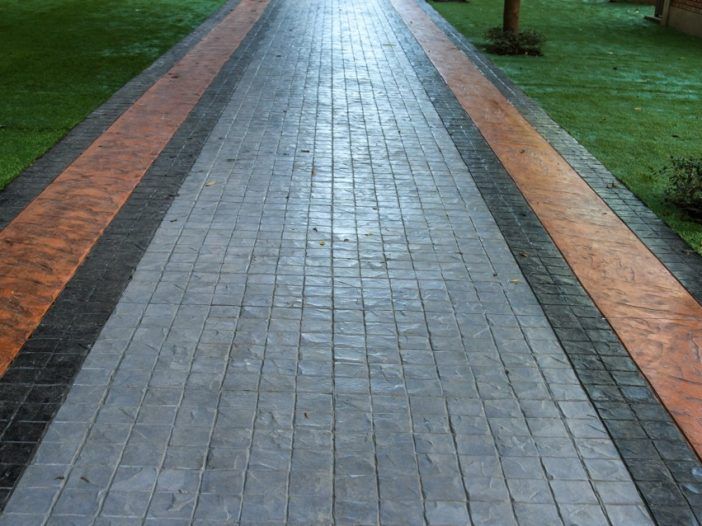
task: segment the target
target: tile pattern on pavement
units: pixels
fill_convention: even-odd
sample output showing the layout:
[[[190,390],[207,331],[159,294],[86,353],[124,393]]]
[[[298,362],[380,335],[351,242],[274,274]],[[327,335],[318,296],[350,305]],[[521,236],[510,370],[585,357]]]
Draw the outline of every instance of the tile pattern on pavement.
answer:
[[[67,133],[66,136],[25,170],[0,193],[0,229],[4,228],[87,148],[129,107],[179,60],[237,5],[238,0],[227,0],[222,6],[191,33],[156,60],[142,72],[119,89],[104,103]]]
[[[524,117],[568,162],[598,195],[656,256],[697,300],[702,304],[702,257],[698,254],[625,186],[598,160],[553,120],[536,101],[526,96],[488,57],[481,53],[427,3],[420,5],[462,51],[466,53],[481,71],[520,112]]]
[[[510,177],[415,40],[411,37],[399,40],[459,151],[518,263],[545,312],[573,366],[631,473],[634,481],[658,524],[674,526],[699,524],[702,513],[699,496],[702,480],[702,465],[664,407],[658,400],[616,335],[583,288]],[[427,11],[450,36],[454,30],[428,6]],[[475,50],[466,46],[465,50],[476,63],[485,59]],[[500,80],[492,70],[485,70],[486,76],[496,82]],[[397,26],[404,26],[398,14],[393,23]],[[456,38],[456,45],[469,45]]]
[[[0,374],[4,373],[58,296],[158,156],[173,137],[216,76],[266,8],[269,0],[240,0],[237,6],[218,23],[197,44],[151,87],[0,232]]]
[[[388,5],[380,0],[318,0],[302,3],[285,0],[258,45],[226,109],[156,235],[7,506],[4,524],[223,524],[328,524],[466,524],[649,523],[635,486],[516,263],[387,18]]]
[[[249,48],[256,33],[265,30],[270,13],[265,13],[202,97],[185,122],[154,163],[74,276],[0,380],[0,423],[2,430],[0,437],[0,508],[4,507],[8,497],[32,456],[46,429],[62,402],[85,357],[114,308],[174,197],[227,103],[250,55]],[[186,45],[200,37],[236,5],[236,0],[225,6],[222,11],[186,40]],[[80,141],[76,144],[70,139],[57,151],[60,158],[69,150],[80,149]],[[23,175],[12,186],[24,184]],[[56,167],[60,173],[60,159],[55,159]],[[99,122],[104,109],[94,118]],[[53,157],[53,151],[44,159]]]
[[[698,417],[702,404],[702,365],[697,357],[702,343],[702,307],[672,274],[536,130],[426,14],[415,0],[392,0],[405,21],[412,21],[411,29],[461,104],[480,130],[541,221],[579,279],[614,329],[698,454],[702,453],[702,423]]]

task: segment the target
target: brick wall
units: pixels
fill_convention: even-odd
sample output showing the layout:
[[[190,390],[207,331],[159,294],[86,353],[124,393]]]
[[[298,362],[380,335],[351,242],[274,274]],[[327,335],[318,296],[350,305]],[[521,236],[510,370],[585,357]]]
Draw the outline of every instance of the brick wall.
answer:
[[[678,9],[695,13],[702,14],[702,0],[671,0],[671,6]]]

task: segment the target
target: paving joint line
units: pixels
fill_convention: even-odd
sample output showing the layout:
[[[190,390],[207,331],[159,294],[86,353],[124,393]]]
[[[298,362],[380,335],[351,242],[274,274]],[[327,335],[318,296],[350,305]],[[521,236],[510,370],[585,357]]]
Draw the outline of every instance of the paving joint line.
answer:
[[[189,51],[199,42],[201,38],[237,6],[240,0],[229,0],[214,13],[209,16],[189,34],[159,57],[150,65],[120,88],[111,96],[71,129],[67,134],[23,171],[0,192],[0,231],[6,227],[15,217],[105,131],[145,92]]]
[[[463,51],[506,98],[518,109],[521,114],[579,175],[588,185],[629,228],[698,302],[702,304],[702,257],[609,171],[597,158],[548,115],[538,102],[528,96],[484,53],[475,46],[427,2],[422,0],[420,6],[444,32],[458,48]]]
[[[664,525],[697,524],[702,514],[702,509],[693,503],[690,482],[699,480],[702,465],[686,441],[677,430],[677,426],[655,395],[609,324],[579,282],[512,179],[456,99],[397,12],[393,23],[400,24],[409,33],[411,41],[404,40],[406,53],[415,66],[428,94],[465,162],[515,258],[545,312],[586,391],[632,475],[638,490],[658,523]],[[655,447],[655,439],[636,439],[628,444],[626,437],[613,432],[614,426],[630,422],[630,412],[640,429],[645,430],[646,417],[668,429],[672,446],[667,456]],[[437,20],[442,30],[449,24],[425,2],[419,1],[419,6]],[[603,379],[592,373],[593,366],[608,373]],[[476,151],[480,158],[490,157],[490,164],[476,163]],[[573,319],[559,317],[564,311],[573,315]],[[636,448],[650,455],[644,458]],[[642,463],[649,469],[635,469]],[[661,467],[662,471],[657,475],[655,468]],[[596,338],[600,331],[605,339]],[[650,449],[639,444],[650,443]],[[673,480],[675,488],[667,486]]]
[[[114,308],[185,178],[189,173],[216,122],[229,101],[262,33],[267,27],[273,14],[279,9],[278,2],[274,0],[218,74],[191,113],[152,165],[121,210],[106,230],[13,362],[0,380],[0,401],[5,402],[3,434],[0,438],[0,510],[4,507],[16,483],[31,460],[45,431],[62,402],[91,347]],[[38,404],[44,409],[38,421],[34,416],[34,424],[41,432],[20,442],[7,438],[5,432],[25,423],[26,412]],[[233,0],[215,17],[203,25],[203,32],[212,27],[238,4],[240,0]],[[188,42],[184,53],[197,42]],[[80,324],[80,318],[88,319],[88,325]],[[114,251],[119,251],[121,258],[114,259]]]
[[[425,490],[415,497],[418,501],[406,502],[401,508],[384,508],[383,492],[389,488],[393,493],[405,489],[400,485],[405,477],[400,476],[393,479],[392,484],[379,487],[380,493],[370,497],[370,500],[358,508],[334,508],[334,517],[354,523],[376,523],[379,510],[383,519],[390,523],[407,523],[399,517],[411,516],[415,510],[410,506],[426,500],[423,518],[432,520],[443,514],[444,517],[454,516],[453,523],[459,522],[456,514],[461,509],[460,518],[466,517],[460,523],[469,522],[466,505],[471,502],[471,513],[476,522],[489,516],[504,518],[507,525],[508,516],[513,518],[513,513],[519,515],[519,510],[510,510],[510,493],[507,493],[507,481],[502,480],[504,495],[502,500],[489,503],[474,498],[473,491],[482,489],[474,485],[466,492],[466,485],[476,481],[466,471],[461,457],[461,467],[458,467],[459,454],[482,455],[473,446],[480,445],[479,437],[470,433],[462,435],[462,449],[450,445],[451,459],[458,471],[455,472],[458,482],[464,484],[453,507],[439,507],[436,501],[456,498],[449,483],[437,485],[432,473],[423,472],[427,466],[416,452],[421,444],[424,456],[442,450],[442,437],[449,440],[445,444],[450,444],[449,429],[441,430],[442,422],[426,425],[423,429],[415,429],[411,424],[415,410],[410,408],[409,400],[417,401],[419,405],[418,415],[426,416],[428,410],[452,423],[455,409],[458,415],[468,414],[463,412],[464,403],[471,407],[470,401],[478,402],[484,423],[486,426],[487,439],[494,455],[494,458],[506,476],[507,462],[511,460],[516,463],[511,465],[525,470],[534,457],[558,457],[558,454],[539,451],[537,454],[533,433],[528,429],[534,423],[523,418],[526,405],[522,406],[515,395],[520,381],[516,378],[509,382],[508,375],[511,373],[498,365],[498,360],[490,364],[497,364],[495,376],[487,371],[487,356],[516,360],[518,357],[531,366],[529,371],[537,374],[541,367],[556,367],[556,364],[543,365],[534,358],[558,359],[563,365],[557,365],[557,369],[541,370],[542,377],[548,376],[547,382],[571,389],[569,392],[576,394],[583,404],[589,405],[579,383],[565,363],[565,357],[550,329],[548,336],[540,335],[537,339],[544,345],[539,350],[545,354],[532,357],[526,336],[529,332],[523,328],[522,317],[529,314],[538,319],[537,331],[547,331],[548,325],[530,289],[525,284],[519,286],[520,291],[509,285],[506,276],[499,280],[480,274],[479,268],[474,276],[467,257],[465,259],[461,250],[465,250],[467,256],[474,255],[480,262],[475,262],[492,271],[499,267],[504,277],[508,271],[520,275],[516,265],[510,256],[510,253],[480,197],[461,158],[455,149],[418,80],[415,78],[415,70],[410,65],[404,53],[380,48],[394,60],[383,60],[380,54],[368,56],[375,60],[372,63],[375,76],[392,65],[398,65],[398,69],[406,74],[394,80],[381,74],[381,81],[385,78],[388,81],[386,86],[375,84],[373,77],[370,78],[372,83],[371,93],[378,93],[378,120],[372,122],[358,117],[367,107],[370,111],[376,111],[365,97],[359,97],[358,86],[368,79],[349,68],[345,74],[335,75],[327,92],[333,95],[337,93],[347,93],[347,105],[340,105],[340,112],[329,112],[328,107],[321,108],[327,100],[317,100],[317,114],[304,105],[294,109],[302,114],[299,124],[294,121],[278,127],[273,126],[286,137],[287,149],[279,149],[273,155],[283,160],[279,178],[265,172],[275,164],[267,162],[270,149],[264,150],[262,145],[270,146],[270,136],[265,143],[260,142],[268,119],[279,117],[279,115],[269,115],[267,111],[259,111],[258,123],[248,132],[250,136],[246,143],[250,148],[244,155],[243,167],[237,171],[241,178],[230,182],[226,188],[232,193],[222,198],[222,193],[217,185],[207,193],[198,194],[208,175],[204,170],[193,173],[185,194],[177,202],[177,213],[173,207],[171,210],[174,213],[163,222],[165,239],[159,237],[158,242],[151,246],[149,258],[139,272],[147,275],[139,277],[150,283],[149,278],[155,272],[151,269],[163,265],[164,268],[175,260],[176,248],[193,249],[200,252],[196,262],[190,261],[191,270],[216,274],[224,271],[218,254],[208,259],[208,249],[215,249],[222,238],[217,236],[217,229],[233,228],[238,234],[239,244],[233,243],[233,249],[251,247],[250,253],[256,259],[258,249],[263,249],[262,255],[277,257],[277,267],[268,260],[244,267],[239,265],[236,257],[230,266],[229,272],[248,273],[246,284],[252,283],[252,297],[247,296],[243,301],[234,294],[232,305],[270,305],[270,295],[267,287],[256,286],[259,283],[257,273],[273,274],[276,268],[282,277],[288,274],[302,278],[309,273],[310,275],[310,289],[318,288],[316,286],[331,283],[332,291],[306,290],[304,286],[300,294],[305,296],[305,308],[310,297],[313,313],[315,305],[321,305],[328,312],[332,305],[341,309],[345,306],[354,310],[354,318],[358,318],[359,298],[344,294],[353,291],[343,287],[356,287],[362,293],[360,301],[367,290],[371,299],[368,304],[360,303],[361,306],[367,307],[368,313],[377,317],[370,323],[365,318],[360,318],[363,321],[337,327],[331,323],[332,335],[326,323],[307,325],[308,319],[304,314],[305,325],[298,324],[297,330],[324,338],[319,340],[319,358],[321,359],[318,365],[327,365],[330,351],[329,338],[335,338],[338,330],[339,338],[337,342],[341,348],[345,339],[352,352],[348,357],[343,356],[342,348],[338,357],[343,362],[346,359],[353,361],[360,359],[367,367],[357,390],[363,393],[363,402],[366,405],[366,397],[373,405],[363,409],[377,436],[384,436],[384,453],[397,451],[396,446],[412,444],[408,455],[401,457],[403,463],[409,462],[413,470],[419,467],[421,481],[417,479],[417,484],[422,483]],[[358,283],[337,283],[332,280],[330,282],[328,273],[336,271],[336,262],[331,260],[331,269],[328,249],[322,250],[316,245],[316,239],[309,243],[313,226],[327,225],[330,206],[339,205],[339,225],[355,228],[355,237],[362,236],[356,246],[356,257],[362,255],[360,269],[343,272],[345,260],[339,259],[339,276],[358,276]],[[309,171],[302,174],[296,170],[306,171],[308,165],[304,160],[307,156],[301,156],[302,163],[286,162],[286,156],[295,151],[296,140],[303,136],[304,131],[312,130],[315,119],[331,116],[331,121],[324,120],[324,127],[330,129],[338,118],[342,124],[338,149],[330,153],[327,142],[315,149],[321,157],[322,168],[318,178],[310,184]],[[269,370],[272,376],[266,379],[266,385],[261,387],[261,401],[266,393],[266,406],[270,409],[271,393],[276,393],[276,399],[294,394],[298,391],[310,391],[309,383],[305,388],[302,376],[292,377],[292,383],[283,383],[281,380],[290,380],[289,377],[281,378],[276,359],[289,357],[284,354],[292,349],[283,345],[282,352],[275,352],[277,339],[289,333],[273,332],[266,338],[265,359],[262,351],[257,359],[271,360],[261,371]],[[348,12],[355,17],[368,17],[367,9],[353,12],[354,6],[347,2],[321,2],[326,20],[333,17],[332,35],[336,30],[351,32],[351,44],[361,43],[364,45],[373,45],[372,35],[379,34],[378,28],[389,28],[389,22],[386,21],[386,9],[377,9],[377,2],[370,3],[380,16],[373,19],[374,27],[366,28],[361,25],[355,27],[364,32],[362,38],[354,38],[354,28],[349,28],[348,21],[353,17],[344,17],[340,25],[340,14]],[[502,447],[506,444],[498,440],[501,416],[514,416],[524,426],[524,431],[510,431],[510,433],[530,437],[535,451],[505,451],[505,458],[502,458]],[[331,49],[327,49],[329,27],[325,25],[321,32],[314,33],[314,41],[323,43],[325,57],[322,58],[327,75],[323,79],[328,82],[329,61],[325,60],[328,53],[334,57],[341,56],[341,62],[353,60],[353,44],[349,53],[349,39],[344,39],[344,47],[338,47],[338,38],[332,42]],[[356,156],[357,148],[369,144],[382,143],[384,136],[386,148],[392,145],[391,151],[404,145],[407,158],[400,162],[388,160],[385,155],[371,156],[369,160],[360,153]],[[490,414],[489,418],[485,415],[485,408],[503,397],[503,393],[489,388],[494,378],[510,389],[511,397],[509,400],[521,405],[511,412],[504,409],[508,414]],[[300,79],[294,79],[291,85],[288,62],[284,67],[268,67],[256,85],[269,87],[269,76],[283,75],[277,78],[277,87],[293,86],[297,94],[308,92],[302,89]],[[169,382],[186,389],[193,386],[196,390],[204,386],[191,377],[176,374],[178,371],[167,367],[172,349],[160,347],[156,353],[167,363],[159,363],[159,373],[175,373],[175,378]],[[470,308],[472,306],[489,313],[487,319],[484,313],[477,312],[476,317],[481,317],[485,337],[464,341],[458,328],[475,314]],[[250,381],[256,372],[236,369],[243,377],[233,376],[227,386],[241,404],[251,388]],[[402,330],[413,329],[411,324],[416,317],[409,317],[401,323],[399,313],[407,308],[410,314],[422,311],[425,316],[417,340],[413,340],[410,332],[408,341],[403,339]],[[283,198],[274,188],[285,188],[286,184],[302,183],[303,192],[292,195],[294,212],[289,216],[280,212],[288,206]],[[353,457],[342,457],[336,467],[342,469],[341,483],[346,469],[353,466],[347,460],[356,462],[368,459],[373,464],[373,451],[364,445],[361,452]],[[183,233],[168,223],[169,219],[180,218],[181,212],[193,220],[188,220],[186,227],[203,230],[212,228],[213,242],[208,243],[209,232]],[[229,341],[246,347],[248,343],[259,340],[261,335],[253,332],[250,324],[248,333],[243,326],[235,334],[229,336]],[[564,434],[573,434],[571,424],[582,422],[599,428],[603,425],[592,415],[578,417],[584,419],[572,422],[562,418],[556,418],[563,427]],[[643,507],[629,481],[628,474],[625,478],[627,487],[633,493],[624,500],[617,501],[631,504],[629,511],[638,511],[643,521]],[[295,6],[294,2],[287,2],[286,20],[292,20],[291,31],[300,27],[301,18],[299,6]],[[238,221],[238,212],[217,216],[213,210],[234,208],[245,214],[247,210],[253,214],[253,220],[246,221],[245,217],[238,229],[232,221]],[[140,303],[139,299],[155,298],[154,290],[130,290],[126,307],[131,305],[130,301]],[[276,180],[281,186],[262,185],[253,180],[251,159],[257,159],[261,163],[257,175],[266,181]],[[274,515],[266,513],[277,506],[263,507],[260,500],[248,499],[248,513],[255,510],[271,519]],[[222,147],[217,155],[220,157],[218,165],[205,160],[201,166],[220,167],[218,179],[231,168],[225,161]],[[286,411],[280,423],[275,425],[274,429],[291,427],[289,399],[279,405]],[[216,294],[213,288],[211,295],[194,290],[198,304],[216,304]],[[284,235],[288,242],[275,246],[276,233],[281,217],[288,225],[283,228]],[[20,513],[34,513],[35,510],[23,506],[19,499],[13,499],[13,516],[17,517]],[[90,367],[102,367],[111,370],[110,361],[99,362],[100,352],[91,353]],[[372,201],[374,194],[379,208],[383,214],[371,212],[369,204],[355,201],[362,196]],[[122,325],[109,323],[105,334],[98,340],[103,344],[115,336],[114,328]],[[585,479],[585,463],[573,448],[571,460],[582,470]],[[444,411],[433,405],[422,406],[425,396],[439,397],[433,400],[444,404]],[[327,513],[328,509],[320,506],[315,510],[315,499],[307,499],[305,510]],[[359,184],[359,192],[353,191],[353,200],[350,203],[347,184],[351,178]],[[162,374],[159,377],[162,383],[141,383],[137,378],[133,385],[145,389],[162,385],[165,379]],[[63,508],[51,519],[60,520],[66,512],[66,501],[69,496],[66,491],[61,496]],[[601,491],[591,479],[581,483],[597,497]],[[524,385],[520,387],[525,403],[538,401],[538,393],[524,393]],[[266,101],[273,101],[281,105],[286,103],[285,91],[276,91],[276,98],[270,97]],[[209,512],[222,512],[221,501],[202,499],[210,504]],[[391,309],[396,309],[395,324],[378,322],[377,316],[395,316]],[[171,300],[178,311],[185,305],[186,316],[190,311],[186,304],[192,303],[192,297],[190,301]],[[34,487],[30,480],[23,480],[21,487],[25,497]],[[283,290],[283,306],[294,306],[289,295],[292,289]],[[75,510],[89,520],[95,513],[89,511],[89,505]],[[78,387],[94,385],[94,378],[81,376]],[[140,511],[132,509],[120,509],[118,515],[139,516]],[[329,164],[323,164],[325,159],[339,160],[340,163],[330,175]],[[399,220],[413,227],[403,240]],[[345,338],[349,327],[362,333],[361,338]],[[342,437],[348,441],[348,437],[359,438],[353,435],[344,435],[344,427],[334,428],[340,441]],[[387,441],[392,431],[402,430],[398,437],[408,441]],[[561,496],[557,499],[559,511],[562,505],[566,515],[569,501]],[[456,188],[457,183],[464,183],[469,190],[461,204],[461,189]],[[337,504],[343,504],[342,492],[349,499],[349,487],[340,488]],[[326,193],[330,184],[336,184],[338,178],[340,194]],[[262,427],[264,431],[271,429],[270,425],[261,426],[257,415],[253,427],[254,432]],[[538,475],[534,472],[532,478],[546,478],[543,466],[536,466]],[[501,295],[501,301],[491,292],[491,287],[478,287],[481,285],[495,285]],[[293,260],[284,267],[285,250],[291,249]],[[267,316],[269,329],[272,308],[268,314],[257,314],[257,321],[264,321]],[[460,322],[451,313],[460,310],[467,317]],[[329,386],[322,384],[315,392],[328,394]],[[246,186],[246,193],[241,196],[237,191],[242,180]],[[610,513],[600,506],[594,506],[604,522],[604,513]],[[210,442],[198,443],[201,452],[209,450]],[[396,493],[395,499],[407,498],[415,493]],[[338,416],[350,415],[340,403]],[[557,412],[559,409],[553,400],[560,397],[546,397]],[[366,231],[375,234],[375,237],[362,241]],[[304,234],[296,228],[297,220],[304,224]],[[501,324],[494,321],[504,313],[504,318],[510,318]],[[212,145],[216,146],[220,139],[224,141],[224,137],[212,137]],[[330,426],[327,413],[323,413],[323,425]],[[541,510],[557,510],[555,503],[551,504],[551,508],[542,505]],[[418,365],[421,362],[416,358],[429,359],[429,365]],[[371,467],[379,474],[383,465],[377,464]],[[193,203],[190,201],[191,194],[203,198]],[[418,380],[427,376],[416,376],[416,372],[428,374],[429,380]],[[619,460],[613,461],[623,473],[625,471]],[[501,328],[504,347],[497,341]],[[277,289],[273,294],[274,305],[278,305]],[[377,258],[391,257],[377,266]],[[343,258],[344,245],[340,244],[339,258]],[[452,393],[460,397],[460,408],[457,405]],[[501,257],[510,262],[501,266],[498,263]],[[321,463],[327,469],[334,458]],[[130,349],[133,355],[143,351],[139,348]],[[340,294],[338,303],[333,293],[335,288]],[[328,370],[314,371],[313,374],[328,374]],[[475,215],[469,210],[477,205],[479,210]],[[417,242],[422,251],[418,254],[413,243]],[[387,340],[383,338],[387,329],[392,335]],[[184,333],[176,333],[174,340],[184,337]],[[260,199],[261,196],[271,201],[263,205]],[[368,289],[362,286],[367,278],[370,280]],[[145,509],[138,520],[142,523],[146,514]],[[353,123],[353,126],[345,128],[344,121]],[[276,217],[269,217],[266,222],[266,210]],[[133,325],[133,330],[143,330],[138,324]],[[309,340],[313,351],[315,350],[314,339]],[[93,350],[102,351],[104,359],[105,346]],[[307,214],[299,211],[307,204]],[[331,133],[326,136],[335,139],[337,133]],[[406,364],[407,372],[398,378]],[[248,354],[237,354],[237,361]],[[443,435],[425,435],[424,433],[444,433]],[[207,151],[207,155],[213,155],[213,147]],[[378,298],[380,290],[387,298]],[[109,355],[121,354],[109,352],[117,349],[107,349]],[[570,446],[581,445],[576,439]],[[417,227],[413,222],[415,218],[421,223]],[[329,10],[330,4],[338,8],[333,11]],[[297,280],[283,280],[288,283],[297,283]],[[266,294],[266,297],[257,297],[255,293]],[[553,376],[561,372],[566,378]],[[185,414],[191,408],[181,407]],[[332,523],[331,515],[323,515]],[[338,391],[334,391],[340,398],[341,384]],[[452,374],[460,373],[460,377],[450,377]],[[236,142],[241,136],[230,137]],[[260,447],[261,444],[254,440],[254,446]],[[178,270],[184,270],[188,265],[184,264]],[[276,331],[286,331],[277,325]],[[223,490],[217,496],[226,497]],[[169,255],[162,259],[163,250]],[[274,459],[279,465],[282,457]],[[294,433],[298,433],[300,428],[294,427]],[[368,487],[375,484],[368,479]],[[325,376],[317,376],[318,379],[326,380]],[[177,232],[178,244],[173,238]],[[258,468],[262,459],[257,457]],[[156,510],[157,513],[165,511],[163,508]],[[398,217],[396,208],[399,206],[400,213]],[[260,330],[260,323],[253,328]],[[381,455],[374,455],[377,462]],[[376,162],[380,170],[374,170]],[[241,284],[241,280],[234,280],[236,284]],[[403,350],[409,350],[408,354],[402,354]],[[72,395],[71,403],[77,403]],[[392,119],[393,111],[398,118]],[[159,307],[152,301],[150,306]],[[607,439],[608,450],[612,447]],[[350,84],[342,81],[352,79]],[[427,168],[432,173],[427,177]],[[251,422],[246,424],[251,431]],[[275,498],[271,495],[268,504]],[[327,400],[324,396],[325,412]],[[241,519],[255,518],[253,515]],[[393,47],[398,40],[392,40]],[[398,93],[408,97],[398,97]],[[531,380],[537,382],[536,375]],[[229,493],[229,488],[221,488]],[[453,493],[454,497],[450,497],[447,493]],[[415,350],[423,351],[417,355]],[[418,196],[416,191],[423,190]],[[397,242],[401,247],[392,245]],[[265,249],[271,245],[271,251]],[[298,261],[302,252],[302,261]],[[127,462],[128,465],[134,465],[133,462]],[[242,500],[245,498],[242,488]],[[355,520],[351,517],[363,517]],[[234,366],[234,359],[229,363]],[[414,515],[419,520],[420,514]],[[291,267],[292,262],[298,265]],[[270,335],[274,339],[269,342]],[[311,429],[303,425],[303,429]],[[442,464],[450,468],[450,464]],[[544,390],[551,386],[545,385]],[[443,149],[443,154],[437,148]],[[289,167],[289,173],[284,170]],[[226,225],[221,222],[226,219]],[[463,361],[453,361],[458,358]],[[432,293],[439,293],[434,297]],[[533,346],[536,353],[537,346]],[[321,33],[322,41],[318,36]],[[437,287],[438,280],[441,286]],[[467,231],[462,230],[463,225]]]

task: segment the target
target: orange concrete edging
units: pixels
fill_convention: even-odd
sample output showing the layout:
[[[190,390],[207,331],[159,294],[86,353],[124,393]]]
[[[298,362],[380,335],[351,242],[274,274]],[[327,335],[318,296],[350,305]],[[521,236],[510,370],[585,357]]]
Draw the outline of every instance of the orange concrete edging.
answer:
[[[395,8],[517,185],[584,287],[611,324],[631,355],[698,454],[702,457],[702,307],[666,268],[561,156],[528,122],[417,4],[417,0],[390,0]]]
[[[0,374],[4,372],[41,321],[47,311],[155,160],[187,117],[228,59],[237,48],[267,7],[269,0],[243,0],[195,46],[128,109],[0,233]]]

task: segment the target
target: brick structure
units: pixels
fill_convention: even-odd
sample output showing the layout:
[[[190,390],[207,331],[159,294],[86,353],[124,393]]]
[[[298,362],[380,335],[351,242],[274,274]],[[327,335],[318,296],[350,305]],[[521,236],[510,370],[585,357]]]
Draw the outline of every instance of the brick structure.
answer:
[[[702,14],[702,0],[673,0],[671,3],[671,7],[677,9],[698,14]]]
[[[663,25],[668,25],[690,34],[702,36],[702,0],[666,0],[664,7],[662,19]]]

